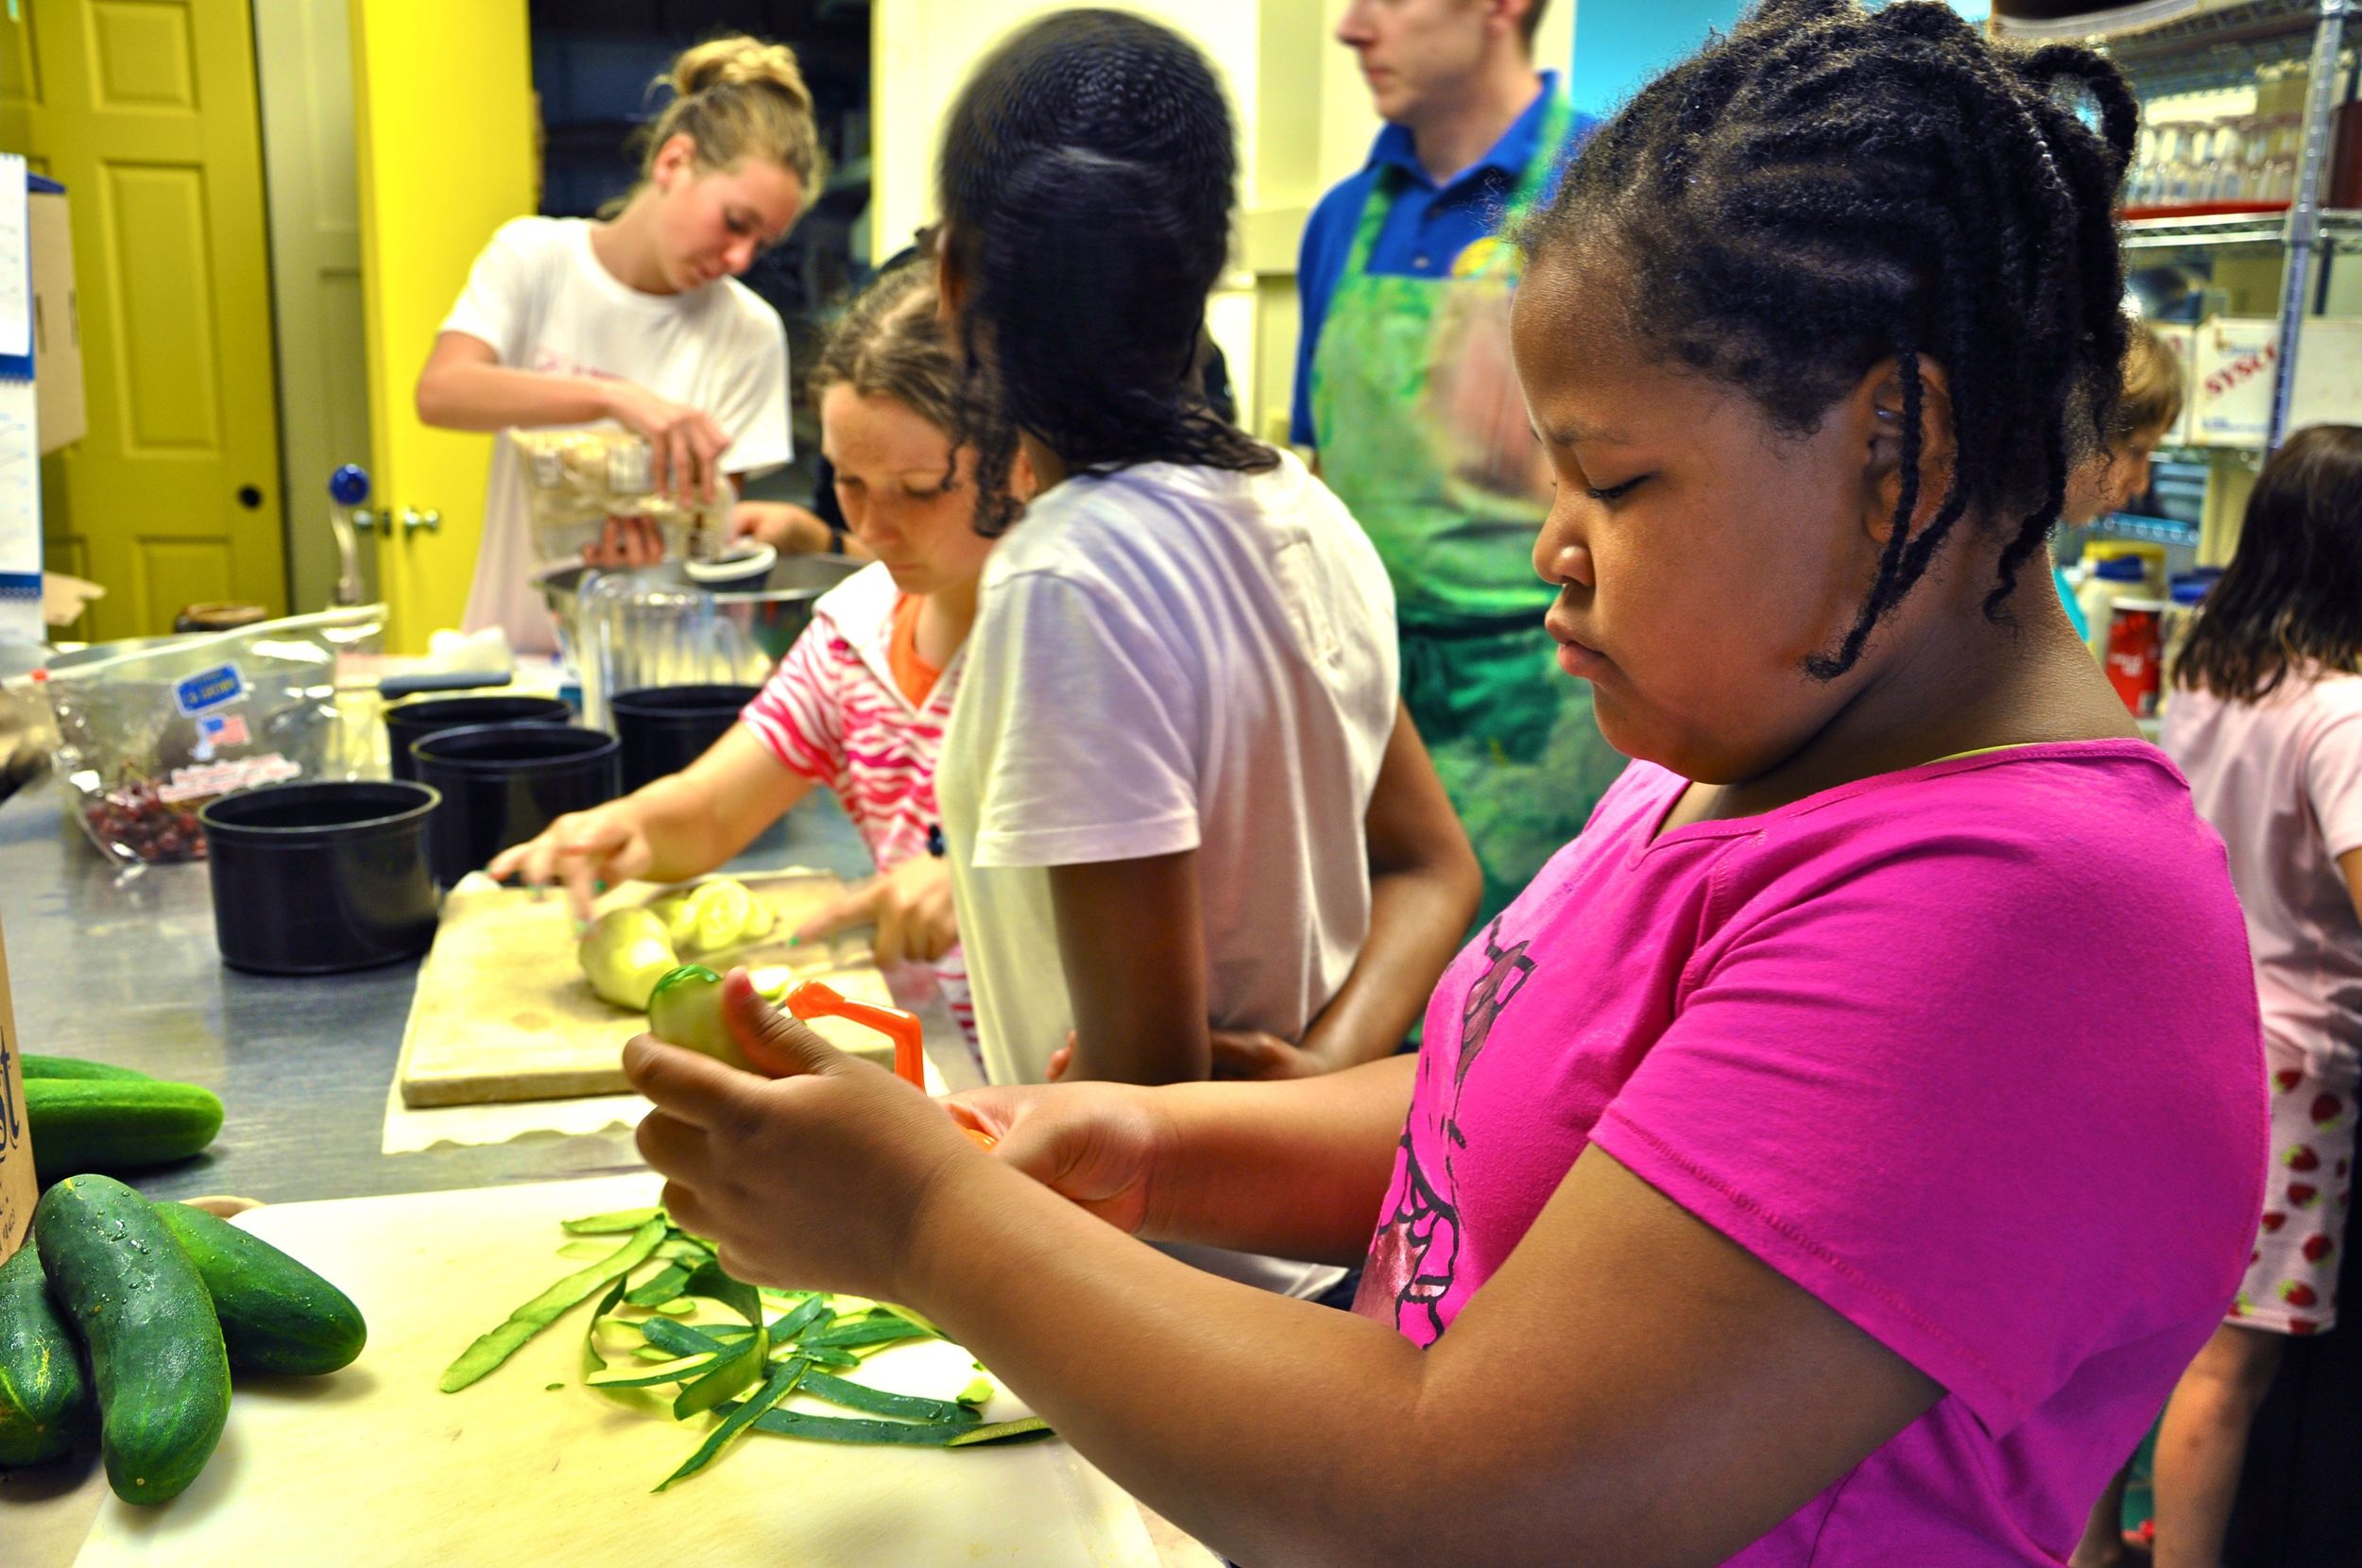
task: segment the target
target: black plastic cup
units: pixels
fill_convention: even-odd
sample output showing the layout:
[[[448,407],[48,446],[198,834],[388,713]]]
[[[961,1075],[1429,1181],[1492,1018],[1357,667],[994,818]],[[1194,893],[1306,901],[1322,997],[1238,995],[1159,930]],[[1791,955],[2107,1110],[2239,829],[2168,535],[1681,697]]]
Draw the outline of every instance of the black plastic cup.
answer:
[[[407,701],[385,707],[383,718],[388,734],[391,774],[398,780],[416,780],[418,775],[411,751],[418,741],[448,729],[495,724],[569,724],[574,720],[572,708],[558,698],[518,694],[498,694]]]
[[[417,742],[413,752],[420,780],[441,793],[442,800],[427,827],[427,858],[436,884],[447,889],[470,872],[483,867],[501,850],[533,838],[559,815],[601,804],[620,794],[619,741],[603,732],[578,726],[534,724],[496,724],[444,730]]]
[[[613,726],[621,744],[623,788],[628,793],[690,765],[732,727],[744,707],[759,694],[760,687],[741,685],[686,685],[638,690],[616,694],[609,702]]]
[[[414,782],[354,781],[273,784],[228,794],[204,805],[198,816],[206,833],[217,944],[223,962],[237,969],[278,975],[328,975],[416,958],[430,948],[436,926],[436,895],[424,854],[424,834],[440,798],[433,788]]]

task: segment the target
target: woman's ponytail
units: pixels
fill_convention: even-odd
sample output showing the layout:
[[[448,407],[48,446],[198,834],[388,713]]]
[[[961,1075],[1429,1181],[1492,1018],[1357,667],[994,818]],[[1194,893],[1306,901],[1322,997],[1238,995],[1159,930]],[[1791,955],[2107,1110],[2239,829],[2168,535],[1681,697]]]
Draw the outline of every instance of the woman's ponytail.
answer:
[[[714,39],[685,50],[652,86],[670,88],[673,97],[647,131],[642,178],[649,178],[657,152],[676,134],[692,138],[700,165],[724,168],[751,157],[772,162],[798,176],[810,202],[827,179],[825,157],[820,147],[813,96],[792,48],[742,35]]]

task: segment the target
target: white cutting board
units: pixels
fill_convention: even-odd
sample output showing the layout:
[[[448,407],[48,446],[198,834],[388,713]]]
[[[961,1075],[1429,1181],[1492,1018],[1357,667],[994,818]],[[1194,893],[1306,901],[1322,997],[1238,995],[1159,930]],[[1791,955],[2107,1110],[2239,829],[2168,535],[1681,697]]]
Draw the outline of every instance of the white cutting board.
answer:
[[[420,967],[396,1075],[404,1104],[414,1108],[616,1094],[629,1090],[620,1064],[623,1045],[645,1027],[644,1018],[600,999],[580,971],[574,926],[561,895],[546,890],[464,884],[446,896],[432,950]],[[868,962],[865,937],[788,948],[783,936],[844,884],[834,878],[797,873],[740,878],[778,913],[782,943],[729,959],[736,963],[793,965],[855,999],[892,1005],[884,977]],[[814,1025],[837,1047],[891,1065],[891,1045],[878,1032],[835,1019]],[[632,882],[600,900],[600,911],[654,897],[662,889]]]
[[[262,1207],[237,1221],[338,1283],[364,1310],[370,1342],[355,1365],[326,1378],[240,1378],[223,1444],[198,1481],[167,1506],[139,1509],[106,1496],[78,1565],[263,1563],[345,1568],[563,1564],[567,1568],[660,1568],[667,1564],[765,1563],[802,1568],[928,1568],[976,1563],[1153,1568],[1157,1560],[1135,1503],[1060,1440],[957,1451],[834,1445],[749,1433],[702,1473],[659,1496],[650,1491],[701,1442],[711,1417],[678,1424],[623,1406],[579,1386],[579,1348],[595,1296],[539,1336],[486,1379],[454,1395],[437,1391],[442,1369],[511,1309],[582,1263],[556,1257],[560,1219],[654,1202],[657,1180],[634,1177]],[[894,1383],[881,1355],[864,1378]],[[1000,1395],[987,1418],[1022,1412]]]

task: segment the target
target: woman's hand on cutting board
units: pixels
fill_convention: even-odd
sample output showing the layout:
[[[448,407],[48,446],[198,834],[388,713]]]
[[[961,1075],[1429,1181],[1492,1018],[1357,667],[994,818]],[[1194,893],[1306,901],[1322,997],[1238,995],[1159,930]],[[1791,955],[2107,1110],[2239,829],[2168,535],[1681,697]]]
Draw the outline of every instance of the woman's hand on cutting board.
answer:
[[[640,816],[614,804],[559,816],[535,839],[503,851],[488,866],[488,875],[501,881],[519,877],[529,887],[562,883],[576,920],[590,920],[598,884],[612,885],[645,874],[654,855]]]
[[[950,866],[931,854],[913,858],[852,888],[798,927],[794,937],[799,942],[826,940],[843,930],[864,925],[873,926],[873,959],[881,970],[908,962],[933,962],[958,944],[958,930]]]
[[[723,1016],[745,1055],[777,1077],[765,1079],[642,1034],[628,1042],[623,1059],[627,1079],[657,1107],[640,1123],[636,1142],[652,1167],[668,1179],[662,1201],[677,1224],[717,1241],[724,1269],[751,1283],[899,1299],[922,1212],[939,1183],[990,1171],[991,1158],[972,1144],[942,1108],[885,1070],[839,1052],[802,1024],[760,1000],[743,970],[733,970],[724,981]]]

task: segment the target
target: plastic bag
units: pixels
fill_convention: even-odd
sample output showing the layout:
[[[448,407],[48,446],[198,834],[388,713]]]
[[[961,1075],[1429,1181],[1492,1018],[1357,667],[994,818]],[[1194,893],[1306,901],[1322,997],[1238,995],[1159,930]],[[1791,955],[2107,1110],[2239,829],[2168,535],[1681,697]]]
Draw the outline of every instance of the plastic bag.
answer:
[[[206,845],[197,813],[208,801],[236,790],[270,783],[362,777],[371,771],[376,735],[340,701],[337,673],[344,659],[378,653],[385,607],[376,604],[269,622],[217,634],[165,639],[88,661],[55,663],[41,677],[59,732],[52,766],[62,785],[66,808],[103,854],[125,864],[203,859]]]
[[[520,450],[535,557],[544,564],[580,561],[586,548],[600,543],[611,518],[644,518],[657,528],[666,557],[709,558],[727,544],[729,503],[726,486],[711,506],[683,505],[654,490],[652,453],[643,438],[617,427],[543,430],[510,429],[505,435]]]

